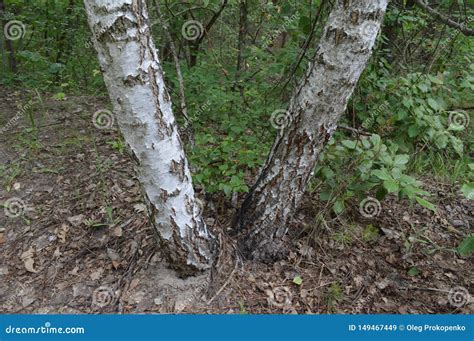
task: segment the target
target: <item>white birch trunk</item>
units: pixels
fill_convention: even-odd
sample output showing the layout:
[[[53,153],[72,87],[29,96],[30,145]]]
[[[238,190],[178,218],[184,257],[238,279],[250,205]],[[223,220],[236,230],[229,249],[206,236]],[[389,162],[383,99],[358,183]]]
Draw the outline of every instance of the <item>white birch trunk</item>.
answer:
[[[202,219],[200,207],[196,201],[190,173],[166,88],[163,79],[163,74],[156,49],[151,36],[145,0],[85,0],[84,2],[103,74],[118,123],[125,140],[138,164],[139,177],[153,222],[163,247],[172,267],[182,275],[188,275],[210,268],[216,244],[214,238],[207,229]]]
[[[286,233],[287,225],[300,203],[311,174],[322,150],[336,128],[337,123],[344,111],[360,76],[368,61],[382,22],[389,0],[337,0],[327,22],[312,64],[293,95],[288,110],[290,125],[284,129],[276,139],[258,180],[246,198],[235,218],[234,224],[241,237],[240,243],[243,253],[251,258],[270,261],[277,257],[281,247],[281,238]]]

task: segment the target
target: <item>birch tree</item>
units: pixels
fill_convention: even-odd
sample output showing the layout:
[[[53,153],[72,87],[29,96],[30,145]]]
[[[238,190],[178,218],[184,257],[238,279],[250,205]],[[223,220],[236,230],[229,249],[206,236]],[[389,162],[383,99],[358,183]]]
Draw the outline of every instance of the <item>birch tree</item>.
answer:
[[[172,109],[170,99],[163,80],[163,72],[151,34],[145,0],[85,0],[84,3],[103,75],[120,129],[129,148],[138,165],[138,173],[151,218],[156,229],[165,254],[168,258],[171,266],[182,275],[190,275],[211,267],[216,246],[215,239],[208,230],[201,216],[201,209],[196,199],[187,160],[185,156]]]
[[[193,189],[188,165],[171,108],[170,98],[165,87],[160,61],[151,37],[145,0],[84,0],[104,77],[121,131],[138,165],[139,176],[152,219],[171,265],[185,275],[208,269],[212,264],[216,247],[215,239],[206,228]],[[368,61],[383,19],[388,0],[337,0],[329,17],[311,66],[295,90],[284,117],[288,122],[276,139],[258,180],[247,196],[234,220],[234,225],[239,232],[241,249],[249,258],[273,260],[280,250],[281,239],[291,218],[301,201],[304,191],[321,152],[334,131],[360,76]]]
[[[289,122],[276,139],[266,162],[257,181],[245,199],[234,220],[235,229],[239,232],[241,249],[250,258],[264,260],[273,260],[281,250],[281,239],[286,232],[289,221],[300,203],[311,174],[324,147],[332,135],[362,72],[368,61],[382,22],[389,0],[337,0],[330,14],[311,65],[292,96],[288,109],[282,116],[275,119]]]

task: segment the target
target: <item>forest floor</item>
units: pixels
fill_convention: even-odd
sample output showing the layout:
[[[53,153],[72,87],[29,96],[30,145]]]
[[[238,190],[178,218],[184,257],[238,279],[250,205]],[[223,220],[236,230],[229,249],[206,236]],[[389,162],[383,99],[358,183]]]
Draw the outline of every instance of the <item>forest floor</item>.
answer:
[[[167,312],[218,313],[417,313],[474,313],[474,275],[473,257],[463,258],[453,252],[464,236],[473,231],[474,203],[459,195],[458,189],[429,176],[423,179],[425,189],[433,194],[437,205],[436,213],[391,196],[382,201],[381,213],[372,218],[361,217],[357,203],[347,214],[321,224],[316,223],[317,214],[322,205],[315,196],[308,195],[287,236],[291,251],[288,258],[271,265],[235,261],[230,256],[219,272],[213,295],[200,306],[188,306],[186,298],[162,295],[174,284],[157,285],[169,271],[163,265],[152,227],[148,221],[132,162],[124,150],[117,129],[97,129],[92,123],[92,115],[98,110],[108,107],[108,98],[80,96],[53,99],[52,94],[42,94],[41,110],[34,113],[39,130],[38,136],[24,128],[31,127],[27,115],[18,109],[18,105],[25,105],[34,94],[0,88],[0,128],[16,116],[20,118],[0,138],[0,203],[17,200],[22,216],[0,209],[0,313],[163,313]],[[207,223],[217,236],[225,237],[232,210],[214,212],[208,202],[205,215]]]

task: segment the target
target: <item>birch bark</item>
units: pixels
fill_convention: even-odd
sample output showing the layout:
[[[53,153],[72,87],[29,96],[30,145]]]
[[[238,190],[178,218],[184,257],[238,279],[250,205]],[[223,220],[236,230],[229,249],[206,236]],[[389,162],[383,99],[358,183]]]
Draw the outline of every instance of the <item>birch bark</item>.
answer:
[[[304,191],[321,152],[334,131],[360,76],[368,61],[382,22],[389,0],[337,0],[330,14],[311,66],[294,93],[286,113],[276,119],[288,122],[276,139],[267,160],[256,183],[248,194],[234,220],[234,227],[239,234],[242,252],[250,258],[271,261],[278,257],[281,250],[281,240],[287,229],[289,221],[301,202]]]
[[[128,146],[137,162],[139,177],[151,217],[170,265],[182,275],[190,275],[209,268],[212,263],[216,245],[215,239],[208,230],[201,216],[201,208],[195,196],[188,164],[172,111],[170,99],[163,80],[163,73],[148,23],[148,17],[145,0],[84,0],[89,22],[103,75],[120,129]]]

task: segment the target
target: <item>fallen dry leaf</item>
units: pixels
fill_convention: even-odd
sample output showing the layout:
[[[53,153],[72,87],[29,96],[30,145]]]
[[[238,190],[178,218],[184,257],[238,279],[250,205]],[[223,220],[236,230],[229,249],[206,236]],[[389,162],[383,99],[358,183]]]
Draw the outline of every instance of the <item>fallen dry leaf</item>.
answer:
[[[59,230],[56,234],[61,243],[65,243],[66,241],[67,233],[69,230],[69,226],[68,228],[67,224],[62,224],[60,229]]]
[[[90,274],[91,281],[92,280],[96,280],[100,279],[103,273],[104,273],[104,269],[102,268],[98,268],[98,269]]]
[[[122,228],[120,226],[113,228],[112,234],[117,237],[121,237],[123,234]]]
[[[26,270],[33,273],[37,273],[39,271],[38,270],[34,268],[34,251],[33,247],[30,247],[27,251],[23,252],[20,257],[24,264]]]
[[[82,214],[67,218],[67,221],[71,223],[72,225],[76,227],[80,225],[83,221],[84,219],[84,215]]]
[[[144,212],[146,210],[146,206],[144,204],[140,203],[139,204],[135,204],[133,207],[136,212],[139,213]]]

